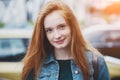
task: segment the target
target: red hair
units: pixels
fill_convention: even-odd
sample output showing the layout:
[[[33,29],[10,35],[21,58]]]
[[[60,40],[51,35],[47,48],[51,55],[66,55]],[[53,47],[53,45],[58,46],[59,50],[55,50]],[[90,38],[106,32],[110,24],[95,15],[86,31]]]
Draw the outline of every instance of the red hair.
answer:
[[[27,75],[28,75],[32,68],[33,70],[34,68],[35,74],[35,78],[37,78],[38,69],[42,67],[43,63],[44,62],[46,57],[47,57],[49,51],[49,54],[53,49],[53,48],[49,43],[46,37],[44,27],[44,20],[47,15],[54,11],[58,11],[61,15],[61,17],[62,15],[69,26],[70,26],[71,30],[72,34],[71,32],[72,37],[71,42],[71,53],[73,57],[75,62],[77,65],[81,70],[83,74],[84,80],[88,80],[89,79],[90,71],[88,65],[88,60],[86,58],[87,43],[83,37],[81,32],[80,29],[79,24],[75,16],[70,8],[64,3],[62,1],[54,0],[55,1],[51,1],[47,3],[46,3],[42,10],[41,10],[39,14],[36,22],[34,31],[29,48],[27,53],[24,59],[24,66],[22,74],[22,80],[25,80]]]

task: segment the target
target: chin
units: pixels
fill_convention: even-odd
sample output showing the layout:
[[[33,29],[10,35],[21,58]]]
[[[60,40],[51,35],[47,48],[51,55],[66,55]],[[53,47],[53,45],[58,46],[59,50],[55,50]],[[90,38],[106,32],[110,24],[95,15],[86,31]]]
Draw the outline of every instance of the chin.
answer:
[[[56,49],[62,49],[67,47],[67,45],[58,45],[54,46]]]

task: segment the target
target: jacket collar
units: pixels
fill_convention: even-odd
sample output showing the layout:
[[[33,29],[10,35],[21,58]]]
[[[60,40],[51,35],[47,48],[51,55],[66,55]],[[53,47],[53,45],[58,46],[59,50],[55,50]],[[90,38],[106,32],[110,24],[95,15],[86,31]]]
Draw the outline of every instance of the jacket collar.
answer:
[[[45,60],[45,63],[43,64],[48,64],[54,61],[56,61],[54,54],[54,52],[53,52],[49,53],[49,54]]]
[[[44,64],[48,64],[52,62],[55,62],[56,60],[54,54],[54,52],[50,52],[48,56],[46,58]],[[87,55],[86,54],[87,58],[88,59],[93,59],[89,57],[92,55],[91,54],[91,51],[86,51]],[[92,60],[87,60],[90,61]]]

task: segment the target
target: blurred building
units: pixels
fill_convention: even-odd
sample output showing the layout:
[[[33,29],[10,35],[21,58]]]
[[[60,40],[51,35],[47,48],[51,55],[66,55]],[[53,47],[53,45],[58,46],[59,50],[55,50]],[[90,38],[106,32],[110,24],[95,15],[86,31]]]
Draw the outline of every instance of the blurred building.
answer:
[[[95,24],[99,24],[103,23],[104,24],[109,23],[115,20],[116,21],[120,20],[119,13],[120,15],[120,0],[63,0],[64,2],[68,4],[75,14],[79,22],[82,26],[87,26]],[[51,1],[49,0],[0,0],[0,27],[3,26],[7,28],[9,27],[18,28],[22,28],[26,27],[33,26],[34,22],[35,22],[38,15],[39,11],[46,2]],[[115,12],[115,16],[114,14]],[[116,15],[117,13],[117,17]]]

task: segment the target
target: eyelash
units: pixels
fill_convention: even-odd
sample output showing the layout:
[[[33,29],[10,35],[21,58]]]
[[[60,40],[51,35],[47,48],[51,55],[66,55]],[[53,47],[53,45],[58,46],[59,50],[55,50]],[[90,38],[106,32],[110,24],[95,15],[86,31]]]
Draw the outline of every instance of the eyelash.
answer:
[[[47,33],[52,31],[52,29],[47,29],[46,31]]]
[[[59,28],[57,28],[61,30],[65,29],[66,26],[64,25],[59,25]],[[45,31],[48,33],[52,32],[52,29],[46,29]]]
[[[61,26],[58,28],[63,29],[65,28],[65,25],[59,25]]]

